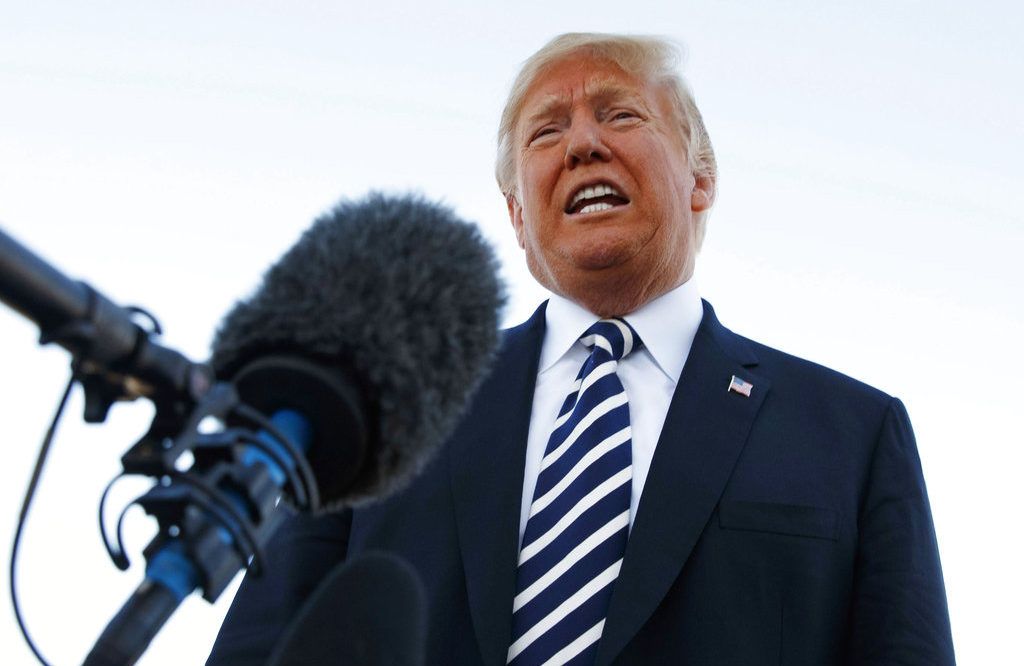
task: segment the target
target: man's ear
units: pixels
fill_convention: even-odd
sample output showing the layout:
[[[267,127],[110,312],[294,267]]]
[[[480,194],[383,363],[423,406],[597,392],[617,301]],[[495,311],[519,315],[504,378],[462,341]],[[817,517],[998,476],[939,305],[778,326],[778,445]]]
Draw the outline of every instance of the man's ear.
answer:
[[[691,210],[694,212],[701,212],[709,209],[713,204],[716,192],[716,185],[714,177],[708,176],[699,176],[695,175],[695,183],[691,193]]]
[[[523,228],[522,212],[522,208],[513,194],[507,194],[506,199],[510,220],[515,232],[519,244],[521,248],[525,248]]]

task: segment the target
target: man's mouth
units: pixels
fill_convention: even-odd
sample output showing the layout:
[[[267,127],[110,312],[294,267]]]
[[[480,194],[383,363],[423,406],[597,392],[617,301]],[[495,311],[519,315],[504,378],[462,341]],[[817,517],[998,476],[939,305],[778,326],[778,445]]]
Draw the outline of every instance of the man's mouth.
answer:
[[[598,184],[581,188],[572,196],[565,212],[569,214],[584,214],[608,210],[614,207],[628,204],[629,200],[614,187],[605,183]]]

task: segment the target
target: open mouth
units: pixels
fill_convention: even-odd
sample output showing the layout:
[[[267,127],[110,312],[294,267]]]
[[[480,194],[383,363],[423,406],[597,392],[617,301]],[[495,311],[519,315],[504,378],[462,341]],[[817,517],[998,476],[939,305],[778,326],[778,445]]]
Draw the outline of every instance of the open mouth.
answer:
[[[614,187],[604,183],[582,188],[574,194],[565,210],[566,213],[571,215],[592,213],[611,209],[617,206],[628,204],[629,200]]]

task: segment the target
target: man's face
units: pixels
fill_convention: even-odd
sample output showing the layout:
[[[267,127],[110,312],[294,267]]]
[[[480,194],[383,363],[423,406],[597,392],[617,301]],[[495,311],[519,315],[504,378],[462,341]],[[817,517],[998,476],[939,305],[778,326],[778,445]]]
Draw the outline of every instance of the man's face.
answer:
[[[508,201],[511,220],[531,272],[541,284],[603,316],[624,315],[690,278],[696,250],[694,214],[710,206],[713,183],[703,178],[697,183],[691,170],[668,94],[661,87],[633,77],[611,63],[575,55],[556,64],[533,83],[524,100],[514,137],[517,160],[517,194]]]

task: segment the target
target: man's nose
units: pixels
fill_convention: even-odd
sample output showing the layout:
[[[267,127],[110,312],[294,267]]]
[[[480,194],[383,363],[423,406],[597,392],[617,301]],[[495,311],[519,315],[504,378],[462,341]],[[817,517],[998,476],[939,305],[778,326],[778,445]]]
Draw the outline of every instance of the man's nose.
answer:
[[[600,124],[594,120],[581,120],[575,120],[569,130],[569,137],[565,157],[565,167],[571,169],[581,164],[608,161],[611,157],[611,153],[603,138]]]

